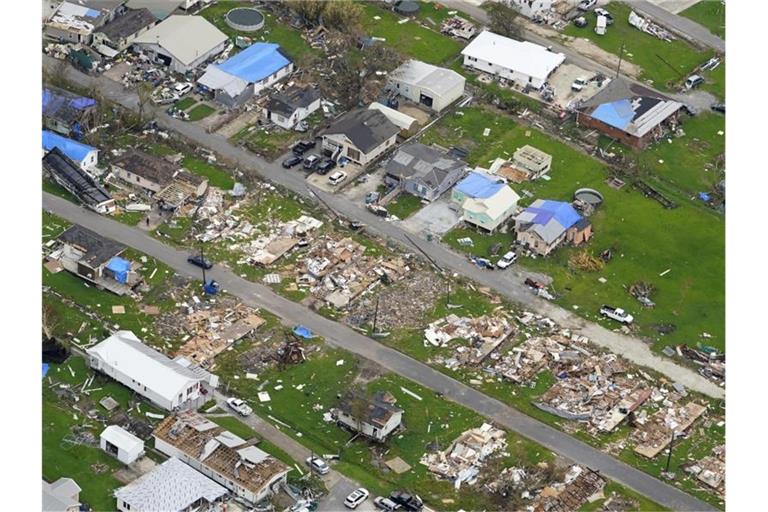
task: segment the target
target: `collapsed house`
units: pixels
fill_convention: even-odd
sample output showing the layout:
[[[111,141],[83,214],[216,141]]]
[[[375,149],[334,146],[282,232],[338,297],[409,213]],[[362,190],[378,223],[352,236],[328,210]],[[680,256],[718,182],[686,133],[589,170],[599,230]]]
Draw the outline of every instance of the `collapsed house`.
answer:
[[[450,340],[459,338],[469,341],[469,346],[460,346],[456,348],[455,364],[468,364],[473,365],[480,364],[505,340],[515,331],[507,320],[501,316],[483,316],[474,318],[462,317],[452,314],[430,324],[424,331],[425,341],[425,346],[429,345],[445,347]]]
[[[74,196],[88,208],[102,214],[108,214],[114,212],[116,208],[114,199],[96,180],[74,161],[65,155],[59,147],[54,147],[42,158],[43,173],[48,176]]]
[[[82,5],[73,2],[63,1],[45,23],[43,34],[50,39],[65,42],[87,44],[91,43],[94,30],[102,26],[109,20],[112,13],[108,10],[96,6]]]
[[[543,488],[534,505],[533,512],[569,512],[578,510],[593,497],[601,494],[608,482],[596,472],[590,469],[579,466],[572,466],[565,477],[564,482],[551,485]]]
[[[683,433],[707,410],[707,406],[694,402],[690,402],[682,406],[664,407],[649,418],[647,422],[639,428],[633,431],[631,438],[636,444],[634,452],[648,458],[654,458],[670,444],[673,435],[679,435]]]
[[[396,400],[394,396],[385,392],[376,392],[370,398],[359,392],[350,392],[341,399],[335,408],[331,410],[331,416],[340,424],[354,432],[359,433],[377,442],[383,442],[395,431],[402,428],[403,410],[395,406]]]
[[[66,136],[71,136],[79,140],[85,131],[91,128],[96,119],[97,103],[95,99],[81,96],[62,89],[51,87],[44,87],[42,93],[42,107],[43,127]]]
[[[196,470],[225,487],[236,496],[252,504],[256,504],[278,491],[279,487],[287,482],[287,475],[291,468],[255,446],[257,439],[245,440],[194,412],[188,411],[166,417],[153,432],[155,448],[170,457],[176,457]]]
[[[464,481],[470,485],[474,484],[485,460],[493,454],[506,448],[506,432],[485,423],[481,426],[464,432],[444,451],[440,451],[424,454],[419,462],[439,477],[453,481],[457,490]]]
[[[700,481],[720,493],[724,493],[725,475],[725,445],[720,445],[713,448],[712,453],[700,460],[686,466],[685,471],[693,475]]]
[[[459,16],[452,16],[452,17],[445,18],[441,24],[441,33],[469,41],[475,34],[477,30],[475,24]]]

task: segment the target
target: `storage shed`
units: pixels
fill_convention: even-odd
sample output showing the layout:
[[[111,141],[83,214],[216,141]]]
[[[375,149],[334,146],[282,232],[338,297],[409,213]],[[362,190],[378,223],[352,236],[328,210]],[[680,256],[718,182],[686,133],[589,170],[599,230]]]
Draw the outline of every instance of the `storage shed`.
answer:
[[[100,446],[103,451],[115,457],[121,462],[125,464],[131,464],[144,454],[144,442],[134,435],[117,425],[109,425],[100,435]]]

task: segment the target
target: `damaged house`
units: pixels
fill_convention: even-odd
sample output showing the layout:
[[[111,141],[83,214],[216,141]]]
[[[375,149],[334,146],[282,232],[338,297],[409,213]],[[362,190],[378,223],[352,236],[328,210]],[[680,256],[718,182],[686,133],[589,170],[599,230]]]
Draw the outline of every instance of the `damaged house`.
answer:
[[[579,466],[572,466],[566,474],[563,482],[554,484],[546,487],[542,490],[534,505],[533,512],[569,512],[578,510],[593,497],[602,495],[607,482],[598,472]]]
[[[495,173],[513,182],[518,183],[534,180],[540,178],[548,173],[551,168],[552,156],[530,145],[525,145],[515,151],[511,160],[503,163]]]
[[[112,164],[112,171],[114,175],[129,184],[146,190],[153,193],[159,192],[172,182],[180,168],[164,159],[136,150],[129,150],[128,152],[115,160]]]
[[[340,400],[336,408],[332,409],[331,416],[340,424],[354,432],[357,432],[377,442],[384,442],[389,435],[402,426],[403,410],[395,406],[396,399],[390,393],[380,392],[374,393],[370,398],[360,393],[350,392]]]
[[[321,98],[321,92],[315,88],[308,86],[302,88],[294,86],[284,91],[273,94],[270,98],[264,111],[267,119],[273,122],[280,127],[288,130],[296,127],[305,119],[320,108]]]
[[[433,473],[442,478],[453,481],[457,490],[464,481],[471,485],[475,482],[484,462],[489,456],[506,448],[506,432],[485,423],[478,428],[471,429],[463,433],[444,451],[439,451],[423,455],[420,461],[425,466]]]
[[[65,155],[74,162],[78,164],[80,168],[86,171],[92,170],[98,165],[98,156],[99,150],[96,148],[65,137],[57,133],[47,130],[42,130],[42,146],[44,153],[50,152],[53,148],[57,148]]]
[[[322,133],[322,149],[330,153],[333,159],[346,158],[359,165],[366,166],[375,160],[395,144],[400,128],[394,124],[380,111],[371,109],[357,109],[349,112],[338,119]]]
[[[515,331],[504,317],[497,317],[483,316],[475,318],[462,317],[452,314],[430,324],[424,331],[425,344],[442,347],[447,346],[448,342],[455,339],[463,339],[469,341],[469,347],[462,345],[456,348],[455,364],[479,364],[495,350],[505,340]]]
[[[466,166],[464,162],[451,156],[436,148],[416,142],[401,146],[386,165],[384,180],[386,184],[397,184],[402,190],[427,201],[432,201],[438,198],[453,186],[463,177]]]
[[[63,1],[45,23],[43,34],[48,38],[60,42],[90,44],[95,30],[109,21],[111,13],[108,9],[103,9],[98,6],[87,5],[94,2],[75,2]]]
[[[596,94],[581,104],[576,111],[576,120],[578,125],[593,129],[624,144],[637,149],[642,149],[676,127],[680,120],[680,115],[685,109],[684,105],[646,87],[619,78],[612,81]]]
[[[155,448],[170,457],[176,457],[193,468],[226,488],[234,495],[252,504],[256,504],[275,493],[287,482],[287,475],[291,468],[255,446],[257,439],[245,440],[191,410],[166,417],[153,432]]]
[[[85,131],[91,128],[96,118],[97,103],[94,99],[80,96],[65,90],[52,87],[44,87],[42,93],[42,107],[43,127],[66,136],[71,136],[79,140]]]
[[[571,204],[558,201],[537,199],[522,212],[515,217],[515,228],[518,242],[540,256],[546,256],[563,243],[570,243],[577,246],[588,241],[592,235],[592,226],[590,222],[577,213]]]
[[[690,402],[682,406],[664,407],[653,415],[639,428],[632,432],[631,438],[636,444],[634,449],[635,453],[653,459],[670,444],[673,435],[681,435],[707,410],[707,406],[694,402]]]
[[[93,36],[93,44],[98,49],[98,45],[104,45],[118,53],[128,48],[138,36],[147,31],[157,24],[158,20],[148,9],[144,8],[138,9],[130,9],[124,14],[119,16],[96,31]]]
[[[72,160],[65,155],[59,147],[53,147],[42,159],[43,173],[76,197],[88,208],[98,213],[105,214],[114,212],[116,208],[114,199],[96,180]]]
[[[452,202],[460,206],[462,213],[462,221],[466,223],[492,233],[507,221],[513,214],[517,208],[517,204],[520,198],[518,194],[502,179],[472,171],[454,187],[452,193]]]

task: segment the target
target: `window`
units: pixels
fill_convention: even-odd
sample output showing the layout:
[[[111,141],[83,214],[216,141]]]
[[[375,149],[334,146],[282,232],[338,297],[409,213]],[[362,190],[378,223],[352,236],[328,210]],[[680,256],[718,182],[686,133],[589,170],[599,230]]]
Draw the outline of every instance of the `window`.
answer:
[[[125,510],[130,510],[131,508],[130,504],[124,501],[123,502],[123,508],[127,509]]]

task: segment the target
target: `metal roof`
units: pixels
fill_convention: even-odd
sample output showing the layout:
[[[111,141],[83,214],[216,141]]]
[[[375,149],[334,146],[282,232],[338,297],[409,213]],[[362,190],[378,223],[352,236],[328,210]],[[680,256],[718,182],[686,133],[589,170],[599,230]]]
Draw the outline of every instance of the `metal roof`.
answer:
[[[117,447],[126,451],[133,451],[138,446],[144,447],[144,442],[139,438],[121,427],[117,425],[110,425],[100,434],[100,438],[105,440]]]
[[[549,51],[544,47],[527,41],[518,41],[487,31],[482,32],[461,51],[462,55],[468,56],[492,63],[500,66],[544,81],[566,58],[563,54]]]
[[[82,202],[91,207],[95,207],[105,202],[112,200],[111,195],[89,175],[84,171],[73,161],[65,155],[58,147],[55,147],[45,155],[42,160],[43,168],[49,172],[54,178],[58,182],[68,190],[77,196]]]
[[[426,89],[438,95],[448,93],[458,86],[463,89],[465,82],[465,78],[458,73],[452,70],[435,66],[427,63],[415,60],[410,60],[403,64],[390,74],[391,78],[398,81],[408,83],[423,89]]]
[[[133,43],[144,44],[158,44],[180,62],[185,65],[189,65],[199,58],[206,55],[228,39],[226,35],[204,18],[200,16],[171,15],[160,23],[136,38]]]
[[[237,77],[250,83],[255,83],[275,73],[285,67],[291,64],[292,61],[284,55],[281,51],[280,45],[272,43],[263,43],[257,42],[218,65],[216,66],[223,71]]]
[[[45,151],[50,151],[55,147],[59,149],[62,153],[75,162],[80,163],[93,151],[98,151],[96,148],[76,141],[63,136],[57,133],[47,130],[42,130],[42,146]]]

